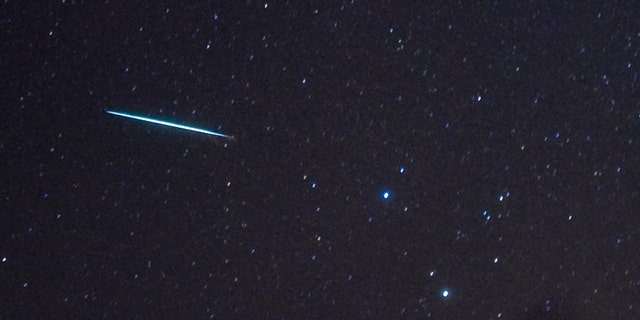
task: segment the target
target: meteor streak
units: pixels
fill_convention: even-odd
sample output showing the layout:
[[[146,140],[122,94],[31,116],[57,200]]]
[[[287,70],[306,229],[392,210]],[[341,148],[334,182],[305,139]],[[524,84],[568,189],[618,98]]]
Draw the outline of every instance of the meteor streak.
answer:
[[[233,139],[233,136],[226,135],[216,132],[184,125],[179,124],[140,116],[133,115],[125,113],[107,110],[107,113],[114,115],[138,120],[157,124],[176,128],[191,131],[225,138],[229,139]]]

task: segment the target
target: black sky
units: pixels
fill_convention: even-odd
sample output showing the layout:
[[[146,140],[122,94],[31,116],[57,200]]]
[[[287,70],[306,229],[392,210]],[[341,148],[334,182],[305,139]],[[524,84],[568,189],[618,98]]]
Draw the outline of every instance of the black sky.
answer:
[[[11,1],[0,4],[3,125],[0,236],[0,319],[576,319],[640,319],[640,65],[638,7],[632,2],[502,2],[282,1],[93,2],[68,0],[46,3]],[[231,141],[110,115],[107,109],[195,126],[235,136]]]

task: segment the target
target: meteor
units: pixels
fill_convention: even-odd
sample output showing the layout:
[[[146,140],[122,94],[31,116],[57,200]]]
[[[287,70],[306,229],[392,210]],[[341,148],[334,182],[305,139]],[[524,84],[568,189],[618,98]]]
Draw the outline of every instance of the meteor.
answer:
[[[233,136],[226,135],[216,132],[198,128],[160,120],[139,116],[129,114],[115,111],[107,110],[106,112],[113,115],[118,116],[124,117],[157,124],[176,128],[191,131],[210,135],[214,136],[221,137],[232,140]]]

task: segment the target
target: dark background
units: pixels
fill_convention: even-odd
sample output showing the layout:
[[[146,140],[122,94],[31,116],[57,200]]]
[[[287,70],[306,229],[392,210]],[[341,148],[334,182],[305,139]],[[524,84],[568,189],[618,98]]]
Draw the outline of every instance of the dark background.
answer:
[[[640,319],[640,80],[640,24],[635,2],[516,1],[512,4],[488,2],[361,1],[165,1],[57,1],[7,1],[0,4],[2,136],[0,143],[3,177],[0,181],[0,319],[394,319]],[[236,136],[232,141],[109,115],[107,109],[191,125]]]

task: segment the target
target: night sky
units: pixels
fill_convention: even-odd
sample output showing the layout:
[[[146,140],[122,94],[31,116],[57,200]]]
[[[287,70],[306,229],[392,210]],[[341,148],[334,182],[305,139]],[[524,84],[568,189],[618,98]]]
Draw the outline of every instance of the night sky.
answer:
[[[1,125],[2,178],[0,184],[0,319],[640,319],[640,11],[634,1],[576,5],[577,1],[495,3],[466,1],[315,1],[160,1],[7,1],[0,4]],[[234,136],[232,140],[112,115],[109,110],[197,127]]]

